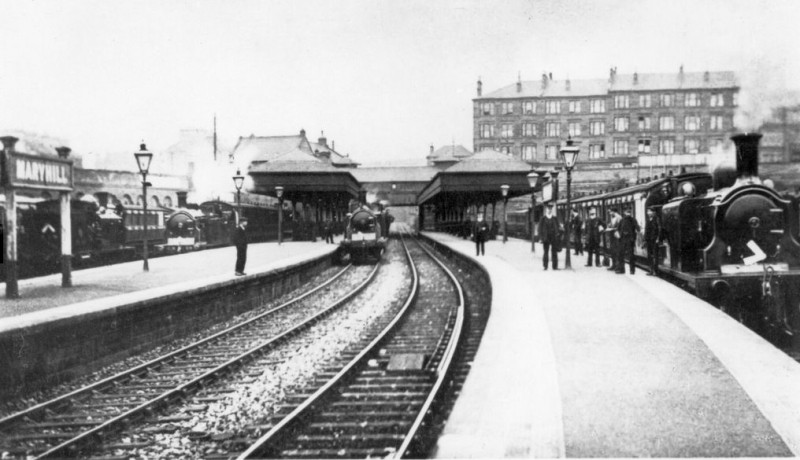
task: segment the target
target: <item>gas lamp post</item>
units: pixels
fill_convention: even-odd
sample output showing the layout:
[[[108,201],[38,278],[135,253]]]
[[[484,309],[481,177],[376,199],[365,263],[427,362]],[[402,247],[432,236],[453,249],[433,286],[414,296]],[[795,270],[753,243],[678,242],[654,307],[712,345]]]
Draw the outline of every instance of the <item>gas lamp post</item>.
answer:
[[[147,203],[147,186],[151,184],[146,181],[153,154],[147,150],[144,141],[140,145],[140,150],[134,153],[142,178],[143,202],[143,212],[142,216],[143,224],[143,271],[148,272],[149,270],[148,257],[148,226]]]
[[[566,216],[566,223],[565,227],[566,233],[566,248],[565,269],[571,269],[570,247],[571,223],[571,172],[575,164],[580,151],[580,147],[573,146],[573,142],[570,136],[567,141],[567,145],[560,150],[561,157],[562,157],[567,174],[567,193]]]

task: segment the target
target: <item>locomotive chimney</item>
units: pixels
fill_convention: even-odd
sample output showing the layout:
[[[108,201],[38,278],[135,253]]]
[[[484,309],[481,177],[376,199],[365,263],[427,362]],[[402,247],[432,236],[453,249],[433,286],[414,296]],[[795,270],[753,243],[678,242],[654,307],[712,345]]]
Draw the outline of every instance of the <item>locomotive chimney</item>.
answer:
[[[731,139],[734,142],[736,151],[736,163],[737,185],[742,184],[760,184],[761,182],[758,176],[758,145],[762,135],[757,133],[746,133],[732,136]]]
[[[178,207],[183,208],[187,207],[187,196],[188,192],[184,191],[179,191],[177,192],[176,193],[177,197]]]
[[[98,201],[99,206],[107,208],[108,206],[109,197],[109,193],[107,192],[96,192],[95,195]]]

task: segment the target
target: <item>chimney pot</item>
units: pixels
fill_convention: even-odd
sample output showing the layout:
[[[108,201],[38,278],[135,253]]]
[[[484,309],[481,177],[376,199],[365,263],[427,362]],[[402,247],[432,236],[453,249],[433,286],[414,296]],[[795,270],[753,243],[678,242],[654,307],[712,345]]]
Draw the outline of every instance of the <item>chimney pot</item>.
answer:
[[[482,83],[480,77],[479,78],[477,82],[477,96],[479,96],[479,98],[482,94]]]
[[[15,147],[16,142],[20,139],[17,138],[12,136],[3,136],[5,137],[0,137],[0,141],[2,141],[3,145],[4,151],[9,152],[13,152]]]
[[[63,158],[66,159],[69,155],[71,152],[71,148],[64,146],[60,146],[62,147],[58,147],[55,149],[57,153],[59,158]]]

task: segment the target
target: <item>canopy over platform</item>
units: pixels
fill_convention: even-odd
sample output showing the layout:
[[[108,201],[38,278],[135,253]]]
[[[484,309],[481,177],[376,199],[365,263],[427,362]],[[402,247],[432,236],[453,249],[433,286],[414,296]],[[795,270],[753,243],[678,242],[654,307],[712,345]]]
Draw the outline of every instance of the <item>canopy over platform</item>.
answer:
[[[252,165],[247,172],[253,179],[253,193],[272,196],[277,198],[276,187],[283,187],[283,199],[293,201],[310,202],[322,201],[330,203],[341,203],[345,205],[350,198],[357,199],[361,185],[353,176],[350,170],[334,167],[325,162],[317,161],[299,161],[295,160],[266,162]]]
[[[467,205],[493,203],[503,199],[501,185],[509,185],[507,198],[511,198],[532,193],[526,176],[531,170],[531,166],[525,162],[493,150],[484,150],[473,155],[436,174],[426,187],[419,193],[417,201],[418,205],[430,205],[434,204],[453,205]]]

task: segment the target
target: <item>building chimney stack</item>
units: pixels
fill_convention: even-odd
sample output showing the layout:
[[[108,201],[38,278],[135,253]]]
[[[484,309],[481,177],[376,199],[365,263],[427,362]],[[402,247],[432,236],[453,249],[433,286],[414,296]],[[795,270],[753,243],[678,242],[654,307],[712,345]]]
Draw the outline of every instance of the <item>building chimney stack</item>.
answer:
[[[636,85],[638,84],[638,72],[635,72],[633,76],[633,84]]]
[[[548,77],[546,73],[542,73],[541,89],[546,89],[548,85]]]
[[[327,147],[327,140],[325,136],[324,138],[324,131],[321,131],[321,135],[318,139],[318,144]]]
[[[334,150],[335,152],[335,141],[332,140],[331,145],[331,150]]]
[[[521,75],[522,74],[518,73],[518,80],[516,86],[517,93],[520,93],[522,90]]]
[[[71,152],[71,148],[64,146],[60,146],[62,147],[58,147],[55,149],[57,153],[59,158],[63,158],[64,159],[68,158],[68,157]]]
[[[611,67],[609,73],[609,82],[610,84],[614,84],[616,79],[617,68],[615,67]]]
[[[569,78],[567,78],[565,83],[565,87],[566,91],[570,91],[571,87],[571,83]]]
[[[477,95],[478,97],[482,96],[482,83],[480,77],[479,78],[477,82]]]
[[[17,138],[12,136],[3,136],[5,137],[0,137],[0,141],[2,141],[4,151],[7,152],[14,152],[16,142],[20,139]]]
[[[434,147],[432,143],[430,146],[430,154],[432,155],[434,152]]]
[[[705,83],[711,82],[710,81],[710,75],[709,71],[705,71],[704,73],[704,77],[703,78]]]
[[[301,128],[300,133],[301,136],[305,138],[306,134],[306,131],[305,130]]]
[[[679,72],[678,76],[679,84],[681,84],[682,85],[684,81],[684,69],[682,64],[679,68]]]

